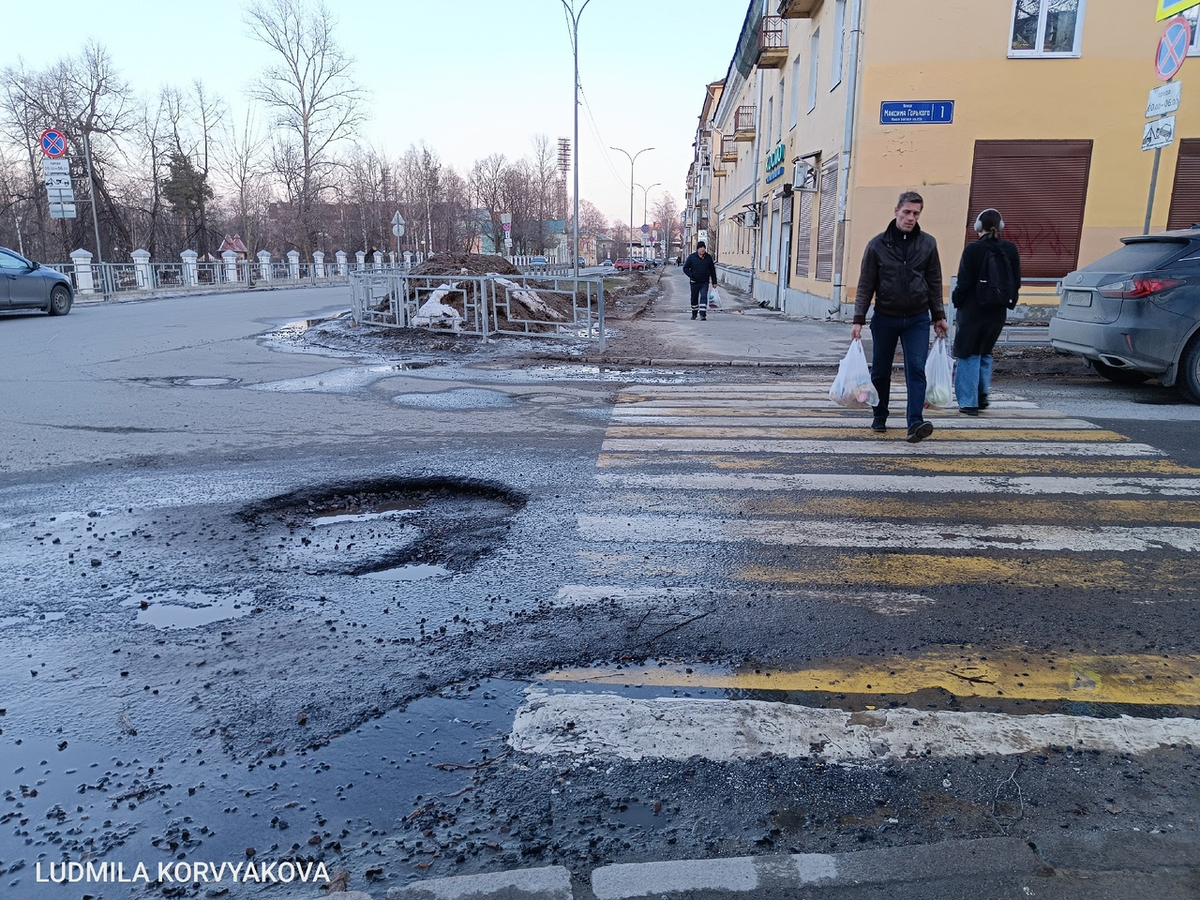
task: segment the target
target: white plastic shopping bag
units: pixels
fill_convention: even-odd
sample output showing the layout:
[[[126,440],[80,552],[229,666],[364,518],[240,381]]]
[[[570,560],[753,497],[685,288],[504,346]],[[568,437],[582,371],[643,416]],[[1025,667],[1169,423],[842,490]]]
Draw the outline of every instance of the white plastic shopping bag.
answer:
[[[710,289],[708,297],[708,306],[712,308],[721,308],[722,306],[720,295],[716,287],[715,286]]]
[[[925,369],[926,379],[926,391],[925,406],[929,408],[945,408],[951,403],[953,391],[953,378],[950,358],[945,338],[937,337],[929,353]]]
[[[848,408],[875,407],[879,402],[878,392],[871,381],[871,377],[861,339],[856,339],[851,342],[849,350],[840,362],[837,375],[829,393],[830,400],[835,404]]]

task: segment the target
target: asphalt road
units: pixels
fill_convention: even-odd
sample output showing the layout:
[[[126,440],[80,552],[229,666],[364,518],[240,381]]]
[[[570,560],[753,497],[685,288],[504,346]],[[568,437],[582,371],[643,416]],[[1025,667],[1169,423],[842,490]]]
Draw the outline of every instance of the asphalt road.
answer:
[[[884,885],[891,896],[1190,896],[1196,882],[1196,646],[1197,408],[1088,379],[1000,379],[993,409],[976,421],[938,413],[936,438],[920,446],[868,435],[860,415],[829,406],[824,371],[665,366],[616,367],[538,360],[543,344],[407,340],[322,321],[345,307],[336,291],[308,289],[77,307],[68,318],[0,317],[0,346],[8,363],[0,456],[1,684],[0,883],[29,897],[136,896],[144,883],[54,883],[50,862],[173,863],[271,861],[324,866],[379,899],[390,889],[433,890],[434,879],[521,873],[546,896],[791,896],[820,884],[854,898]],[[163,895],[200,897],[218,888],[187,868]],[[287,896],[319,896],[307,882]]]

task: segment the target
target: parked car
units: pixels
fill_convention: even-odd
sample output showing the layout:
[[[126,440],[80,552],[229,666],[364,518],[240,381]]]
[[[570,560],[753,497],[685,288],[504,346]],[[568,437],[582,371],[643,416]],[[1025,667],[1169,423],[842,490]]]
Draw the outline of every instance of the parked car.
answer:
[[[615,263],[615,268],[619,270],[643,270],[647,267],[643,260],[634,258],[618,258]]]
[[[1064,277],[1059,308],[1049,327],[1050,342],[1055,349],[1084,357],[1099,374],[1117,383],[1139,383],[1155,377],[1165,386],[1177,385],[1192,401],[1200,402],[1200,226],[1191,229],[1122,238],[1123,247]]]
[[[41,309],[51,315],[65,315],[70,312],[73,302],[73,290],[70,280],[60,272],[40,265],[7,248],[0,248],[0,309]]]

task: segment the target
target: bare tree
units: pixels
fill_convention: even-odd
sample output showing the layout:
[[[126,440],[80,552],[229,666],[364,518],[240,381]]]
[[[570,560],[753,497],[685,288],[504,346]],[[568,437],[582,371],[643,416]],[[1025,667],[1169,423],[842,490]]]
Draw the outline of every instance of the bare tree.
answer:
[[[306,257],[317,243],[316,206],[331,183],[337,161],[333,154],[338,143],[354,136],[364,119],[365,92],[354,82],[351,73],[353,62],[333,38],[334,18],[321,1],[310,7],[305,0],[258,0],[248,8],[245,20],[254,38],[272,50],[277,57],[253,86],[251,94],[272,112],[277,129],[275,160],[293,206],[299,232],[296,242]]]
[[[673,197],[668,193],[658,199],[653,208],[654,217],[659,222],[662,233],[659,240],[663,240],[664,254],[670,254],[672,246],[677,243],[681,244],[682,240],[678,207]]]
[[[247,111],[245,122],[240,130],[232,123],[228,126],[217,157],[218,170],[231,189],[230,205],[235,231],[241,235],[249,251],[255,251],[255,238],[266,217],[269,193],[266,183],[265,140],[257,129],[252,112]]]

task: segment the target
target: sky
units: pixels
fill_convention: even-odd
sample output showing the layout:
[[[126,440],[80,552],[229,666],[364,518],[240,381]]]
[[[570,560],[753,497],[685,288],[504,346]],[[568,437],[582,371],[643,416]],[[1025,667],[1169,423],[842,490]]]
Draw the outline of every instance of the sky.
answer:
[[[573,137],[571,31],[562,0],[394,0],[390,3],[333,0],[326,3],[336,22],[336,40],[355,59],[354,78],[371,93],[371,112],[359,142],[395,158],[422,141],[464,177],[475,161],[496,152],[514,160],[532,155],[534,136]],[[667,191],[682,208],[685,180],[706,84],[725,77],[748,5],[746,0],[592,0],[573,0],[579,19],[580,114],[579,119],[580,198],[594,202],[609,219],[630,220],[630,160],[616,146],[637,157],[634,169],[634,223],[642,224],[644,200],[651,206]],[[0,68],[22,61],[33,70],[81,52],[88,39],[105,46],[118,70],[139,95],[155,96],[163,85],[187,89],[197,78],[226,101],[240,126],[249,106],[245,89],[268,63],[269,50],[252,40],[242,18],[243,2],[208,0],[202,3],[57,0],[45,9],[31,3],[7,4],[4,32],[21,38],[4,42]]]

